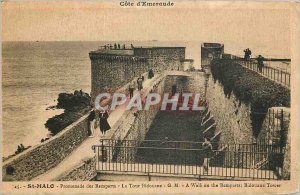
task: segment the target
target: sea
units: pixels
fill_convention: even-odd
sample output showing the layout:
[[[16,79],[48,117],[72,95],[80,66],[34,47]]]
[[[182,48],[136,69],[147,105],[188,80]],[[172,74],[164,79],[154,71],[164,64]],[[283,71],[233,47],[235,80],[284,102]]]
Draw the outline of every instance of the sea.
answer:
[[[108,44],[114,44],[114,42],[87,41],[83,42],[37,42],[2,42],[2,49],[2,131],[3,135],[2,144],[3,156],[7,156],[15,152],[19,144],[23,144],[25,147],[37,145],[42,139],[51,136],[44,125],[48,118],[63,112],[63,110],[46,109],[56,104],[58,94],[64,92],[73,92],[81,89],[85,92],[90,93],[91,87],[91,64],[88,53],[93,50],[97,50],[101,45]],[[196,68],[200,66],[200,50],[201,42],[160,42],[153,40],[154,41],[137,42],[120,42],[121,45],[125,44],[129,47],[131,43],[135,46],[186,46],[186,58],[190,58],[194,59]],[[242,54],[242,50],[243,46],[237,46],[231,45],[228,50],[225,45],[225,53]],[[276,52],[268,53],[271,56],[282,57],[288,57],[289,53]],[[256,47],[257,51],[264,52],[263,47]]]

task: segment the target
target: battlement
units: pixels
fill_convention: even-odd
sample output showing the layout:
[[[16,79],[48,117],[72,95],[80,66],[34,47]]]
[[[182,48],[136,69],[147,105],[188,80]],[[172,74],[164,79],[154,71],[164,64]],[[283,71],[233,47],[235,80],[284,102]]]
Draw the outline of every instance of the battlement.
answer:
[[[94,56],[103,55],[112,55],[129,56],[133,56],[134,54],[134,50],[132,49],[98,49],[100,50],[92,51],[88,54],[90,55]]]
[[[98,50],[89,52],[89,56],[91,60],[91,70],[92,74],[91,81],[92,87],[91,94],[93,100],[100,92],[112,92],[119,88],[122,84],[127,82],[133,78],[151,69],[154,71],[154,74],[158,73],[163,70],[183,70],[183,64],[185,60],[185,47],[159,47],[131,46],[131,48],[126,48],[124,44],[123,47],[101,46]]]
[[[146,55],[150,53],[151,52],[164,52],[166,53],[172,51],[178,51],[185,52],[185,47],[161,47],[143,46],[140,46],[129,49],[105,49],[101,48],[95,51],[91,51],[89,54],[93,56],[98,55],[111,55],[130,56],[137,56]]]
[[[224,44],[216,43],[202,43],[201,47],[206,48],[220,48],[224,47]]]

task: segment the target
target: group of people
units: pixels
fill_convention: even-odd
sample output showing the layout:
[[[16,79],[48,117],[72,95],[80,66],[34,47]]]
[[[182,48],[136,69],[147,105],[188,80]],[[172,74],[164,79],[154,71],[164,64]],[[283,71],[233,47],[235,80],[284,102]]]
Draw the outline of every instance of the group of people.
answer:
[[[17,150],[16,149],[15,154],[18,154],[24,151],[25,149],[25,148],[23,144],[19,144],[21,145],[18,145]]]
[[[252,53],[250,49],[248,48],[244,50],[244,60],[245,60],[249,61],[251,57]]]
[[[144,76],[142,75],[140,75],[137,79],[137,87],[139,91],[142,89],[143,89]],[[135,86],[136,86],[134,81],[132,81],[131,83],[130,81],[129,88],[129,92],[130,100],[133,96],[134,90],[135,90]]]
[[[107,110],[100,110],[102,111],[96,110],[92,110],[89,115],[88,118],[89,123],[88,123],[90,131],[90,133],[89,137],[94,137],[95,133],[95,129],[99,129],[102,134],[102,136],[105,136],[107,131],[111,128],[108,122],[108,120],[109,114]]]
[[[143,83],[145,79],[143,75],[140,75],[137,79],[137,87],[138,91],[141,91],[143,88]],[[129,95],[131,99],[133,97],[133,93],[135,89],[135,83],[134,81],[130,83],[129,86]],[[148,79],[150,79],[154,77],[154,73],[152,69],[149,69],[148,72]]]
[[[109,44],[103,46],[105,50],[106,49],[113,49],[118,50],[116,49],[121,49],[121,45],[118,43],[119,44],[115,43],[113,44],[115,45]],[[122,49],[125,49],[126,48],[124,43],[122,46]]]
[[[99,128],[102,134],[102,136],[105,136],[107,130],[111,129],[111,128],[108,122],[109,113],[108,110],[92,110],[89,115],[88,118],[89,123],[88,123],[90,131],[90,133],[89,137],[94,137],[95,133],[95,129]],[[137,79],[137,88],[139,91],[143,89],[144,76],[142,75],[140,75]],[[132,98],[135,87],[134,81],[129,84],[129,92],[130,98]],[[150,79],[154,77],[154,73],[152,69],[149,69],[148,72],[148,78]]]
[[[121,44],[117,43],[114,43],[114,45],[110,44],[107,44],[101,47],[104,47],[104,49],[116,49],[114,50],[120,49],[118,50],[122,49],[126,49],[126,47],[124,43],[121,48]],[[134,48],[132,44],[131,45],[131,49],[133,49]]]
[[[258,71],[261,73],[264,66],[264,65],[263,61],[265,60],[263,56],[261,55],[259,55],[256,59],[258,64],[257,68],[257,72]],[[251,57],[252,53],[252,51],[248,48],[244,50],[244,59],[245,61],[249,61]]]

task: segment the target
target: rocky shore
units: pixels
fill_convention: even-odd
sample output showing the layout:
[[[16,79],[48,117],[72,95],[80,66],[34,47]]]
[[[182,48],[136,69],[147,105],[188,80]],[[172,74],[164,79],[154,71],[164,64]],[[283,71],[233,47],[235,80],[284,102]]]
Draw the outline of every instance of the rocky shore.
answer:
[[[54,135],[58,133],[66,127],[75,121],[88,112],[91,108],[90,106],[91,98],[88,93],[86,93],[81,90],[80,91],[76,90],[75,89],[74,93],[60,93],[57,100],[57,105],[51,108],[64,109],[64,113],[60,114],[48,119],[45,124],[45,127],[50,131],[52,135]]]

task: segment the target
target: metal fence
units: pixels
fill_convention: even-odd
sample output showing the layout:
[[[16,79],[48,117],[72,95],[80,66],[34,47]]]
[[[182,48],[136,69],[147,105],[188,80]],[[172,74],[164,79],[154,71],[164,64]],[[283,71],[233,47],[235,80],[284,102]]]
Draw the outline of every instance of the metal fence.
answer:
[[[267,115],[267,126],[260,134],[258,138],[260,142],[266,143],[268,144],[277,145],[281,146],[282,150],[286,145],[288,129],[290,121],[290,114],[286,112],[282,109],[269,109]]]
[[[176,141],[160,140],[146,140],[142,141],[130,140],[118,140],[102,139],[100,145],[93,146],[93,149],[96,154],[97,159],[96,170],[101,171],[146,173],[181,175],[188,175],[198,177],[213,177],[227,179],[281,179],[278,170],[282,169],[283,161],[283,155],[281,152],[280,146],[263,144],[230,144],[212,143],[212,151],[208,152],[202,147],[203,142]]]
[[[259,73],[269,78],[270,79],[278,82],[289,88],[291,83],[290,73],[279,69],[268,66],[267,65],[263,66],[261,70],[259,70],[258,63],[254,61],[249,61],[240,59],[241,64],[249,69],[250,69]]]

